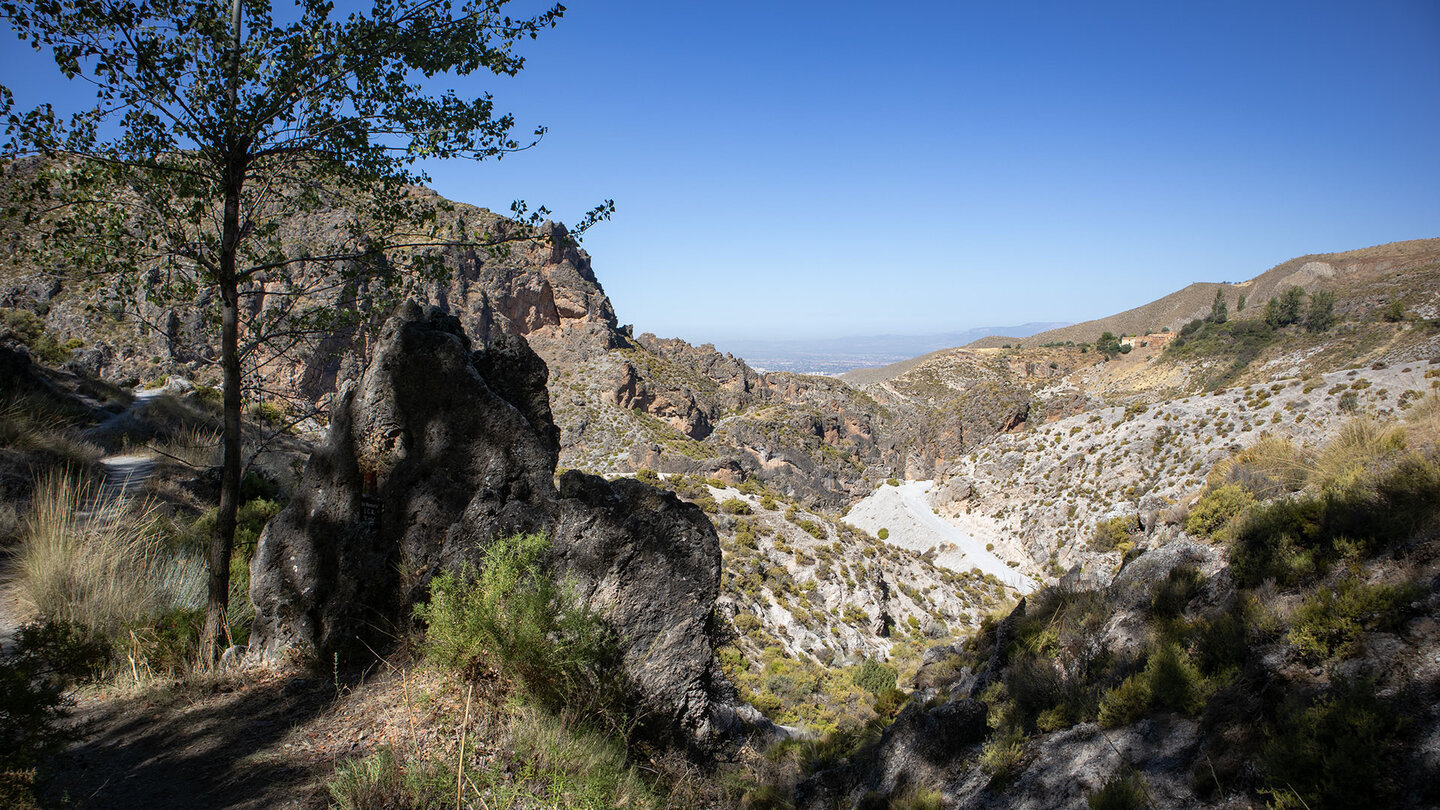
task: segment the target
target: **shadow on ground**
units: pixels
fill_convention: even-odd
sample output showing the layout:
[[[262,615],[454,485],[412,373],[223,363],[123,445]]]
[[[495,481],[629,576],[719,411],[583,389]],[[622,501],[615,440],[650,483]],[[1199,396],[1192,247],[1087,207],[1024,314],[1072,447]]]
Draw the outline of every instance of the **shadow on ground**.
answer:
[[[306,753],[304,728],[333,705],[339,693],[362,680],[359,670],[337,681],[297,676],[258,684],[230,683],[207,688],[159,689],[132,697],[80,703],[72,716],[83,738],[53,762],[46,774],[46,798],[77,808],[187,808],[326,808],[325,782],[333,773],[334,762]]]

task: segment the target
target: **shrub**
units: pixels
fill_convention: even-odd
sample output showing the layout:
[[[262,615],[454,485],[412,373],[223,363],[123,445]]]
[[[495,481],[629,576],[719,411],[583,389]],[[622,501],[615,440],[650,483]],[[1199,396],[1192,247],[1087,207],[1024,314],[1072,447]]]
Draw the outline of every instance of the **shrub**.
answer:
[[[1331,693],[1309,704],[1295,699],[1282,705],[1275,727],[1262,753],[1263,772],[1274,796],[1295,795],[1308,807],[1348,807],[1387,806],[1386,799],[1396,796],[1395,769],[1407,760],[1399,754],[1404,723],[1394,704],[1378,696],[1374,683],[1362,681],[1338,683]]]
[[[888,540],[890,534],[888,528],[881,527],[878,531],[876,536],[879,540],[883,541]]]
[[[1114,727],[1134,722],[1155,711],[1174,711],[1191,715],[1201,708],[1213,689],[1195,665],[1178,645],[1169,642],[1150,652],[1144,671],[1128,678],[1101,699],[1099,721],[1103,726]]]
[[[1165,578],[1154,586],[1151,598],[1151,611],[1157,618],[1174,618],[1180,615],[1193,597],[1197,594],[1202,583],[1200,572],[1192,566],[1182,565],[1172,569]]]
[[[58,724],[67,714],[68,702],[63,690],[70,681],[94,674],[108,658],[108,643],[80,626],[64,621],[43,621],[22,626],[0,662],[0,773],[30,770],[60,750],[76,736],[74,730]]]
[[[1340,557],[1366,554],[1408,538],[1433,523],[1440,508],[1440,465],[1417,455],[1403,456],[1387,469],[1374,470],[1374,465],[1362,465],[1358,474],[1336,476],[1329,490],[1319,496],[1280,501],[1250,510],[1245,519],[1236,523],[1231,551],[1232,571],[1240,585],[1252,586],[1269,577],[1289,586],[1324,572]]]
[[[1225,528],[1255,502],[1254,496],[1237,484],[1228,484],[1206,491],[1191,510],[1185,521],[1185,530],[1192,535],[1212,537]]]
[[[1312,662],[1323,660],[1338,652],[1345,653],[1365,629],[1392,629],[1410,614],[1409,605],[1423,596],[1422,589],[1412,584],[1395,586],[1367,585],[1351,574],[1339,580],[1335,589],[1321,587],[1304,600],[1294,617],[1289,639],[1299,650],[1303,657]]]
[[[1023,762],[1025,751],[1023,734],[1016,729],[1006,733],[995,735],[982,749],[979,761],[982,771],[990,775],[993,782],[1003,784],[1018,773]]]
[[[1140,526],[1138,518],[1133,515],[1121,515],[1097,522],[1090,544],[1095,549],[1101,551],[1110,551],[1128,540],[1131,534],[1139,530]]]
[[[546,535],[530,534],[498,539],[487,549],[479,571],[446,572],[432,580],[430,600],[417,606],[415,615],[427,624],[424,649],[430,659],[473,676],[485,671],[515,681],[526,696],[546,708],[569,708],[584,716],[615,717],[628,690],[620,671],[618,643],[603,622],[582,604],[569,584],[561,586],[540,565],[551,544]]]
[[[851,677],[854,683],[874,696],[879,697],[896,687],[898,676],[895,668],[868,657],[860,666],[852,672]]]
[[[720,503],[719,507],[721,511],[727,514],[742,515],[751,515],[753,511],[748,502],[737,498],[730,498]]]
[[[827,534],[824,527],[814,521],[806,519],[796,519],[794,524],[819,541],[827,539]]]
[[[1138,773],[1128,770],[1113,775],[1101,789],[1087,795],[1087,803],[1089,810],[1140,810],[1148,805],[1148,798],[1143,779]]]

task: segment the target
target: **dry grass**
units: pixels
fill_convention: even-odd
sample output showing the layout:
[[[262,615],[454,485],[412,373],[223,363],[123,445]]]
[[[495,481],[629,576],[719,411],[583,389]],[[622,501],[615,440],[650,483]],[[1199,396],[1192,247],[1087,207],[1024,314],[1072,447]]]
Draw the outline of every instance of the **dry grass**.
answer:
[[[1367,418],[1359,418],[1346,423],[1320,450],[1312,466],[1309,483],[1322,491],[1335,492],[1353,491],[1372,478],[1379,469],[1390,467],[1406,446],[1406,431],[1401,427],[1382,424]]]
[[[33,395],[20,395],[7,398],[0,405],[0,448],[7,448],[21,452],[43,454],[56,463],[80,467],[96,463],[104,455],[102,448],[81,438],[79,433],[71,427],[75,418],[45,398]]]
[[[154,443],[150,448],[165,457],[197,469],[206,469],[219,466],[222,462],[221,431],[203,426],[188,425],[171,434],[166,440]]]
[[[1315,460],[1312,454],[1281,437],[1266,436],[1233,457],[1217,463],[1207,479],[1206,490],[1212,490],[1230,484],[1237,484],[1258,498],[1271,498],[1300,490],[1315,470]]]
[[[1433,451],[1440,448],[1440,393],[1432,392],[1415,403],[1405,414],[1406,432],[1412,446],[1421,451]]]
[[[156,524],[157,513],[153,505],[123,500],[98,501],[96,489],[66,473],[50,473],[37,483],[19,555],[21,594],[42,616],[78,623],[113,638],[127,627],[169,610],[202,606],[205,583],[204,564],[198,557],[178,556],[168,551]]]

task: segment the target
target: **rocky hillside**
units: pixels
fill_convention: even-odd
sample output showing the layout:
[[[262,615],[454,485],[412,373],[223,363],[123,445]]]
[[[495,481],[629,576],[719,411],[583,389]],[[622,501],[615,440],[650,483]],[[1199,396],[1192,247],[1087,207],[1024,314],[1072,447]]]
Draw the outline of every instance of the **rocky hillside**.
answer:
[[[485,233],[510,240],[503,250],[428,247],[424,252],[446,269],[445,279],[403,288],[456,315],[467,333],[484,342],[505,334],[523,336],[551,368],[551,397],[561,434],[561,465],[597,473],[625,473],[644,468],[719,476],[735,482],[748,473],[834,510],[904,461],[889,414],[866,397],[819,378],[759,374],[736,358],[677,340],[660,339],[622,326],[593,271],[589,255],[572,243],[564,227],[548,223],[533,233],[484,209],[444,200],[427,189],[411,189],[412,203],[432,209],[440,233]],[[44,353],[47,362],[128,387],[177,375],[212,385],[217,381],[214,297],[202,290],[194,304],[160,306],[149,301],[145,283],[130,287],[34,261],[26,247],[43,238],[46,216],[29,223],[26,216],[45,202],[23,196],[34,162],[9,165],[0,188],[13,214],[0,223],[0,309],[6,330]],[[318,405],[322,417],[341,382],[359,378],[393,292],[370,301],[354,285],[325,274],[341,271],[301,265],[293,276],[261,276],[241,290],[246,312],[257,324],[287,308],[301,289],[305,301],[335,310],[345,327],[307,337],[302,344],[260,344],[247,372],[269,402],[301,412]],[[279,237],[287,249],[300,250],[323,244],[354,217],[338,197],[331,209],[285,218]]]
[[[1233,304],[1243,295],[1252,306],[1278,295],[1290,286],[1298,286],[1309,292],[1316,290],[1341,290],[1358,286],[1373,286],[1372,292],[1377,292],[1415,269],[1440,262],[1440,238],[1392,243],[1340,253],[1308,255],[1289,260],[1247,281],[1233,284],[1208,282],[1195,283],[1155,301],[1114,315],[1039,333],[1026,338],[988,336],[968,345],[972,348],[999,348],[1007,344],[1040,345],[1049,343],[1090,342],[1103,332],[1136,335],[1168,329],[1176,332],[1187,322],[1207,313],[1218,290]],[[1419,286],[1407,285],[1409,289],[1419,290]]]
[[[1243,453],[1216,469],[1201,504],[1206,519],[1189,524],[1195,537],[1169,540],[1127,557],[1117,573],[1099,565],[1024,600],[1010,614],[959,645],[927,651],[910,703],[883,732],[820,751],[791,795],[805,808],[914,805],[1004,808],[1113,807],[1429,807],[1439,800],[1440,764],[1434,744],[1440,734],[1440,636],[1435,619],[1440,595],[1440,399],[1431,396],[1399,422],[1353,423],[1330,442],[1311,449],[1277,438],[1266,453]]]

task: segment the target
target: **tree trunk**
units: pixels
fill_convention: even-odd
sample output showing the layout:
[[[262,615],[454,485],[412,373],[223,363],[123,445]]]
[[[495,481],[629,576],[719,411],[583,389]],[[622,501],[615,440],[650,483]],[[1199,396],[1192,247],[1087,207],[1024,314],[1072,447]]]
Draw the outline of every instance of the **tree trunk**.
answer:
[[[244,169],[235,169],[227,182],[218,284],[222,305],[221,363],[222,367],[223,454],[221,484],[216,530],[211,540],[208,558],[209,575],[208,598],[204,630],[201,639],[200,660],[203,666],[213,665],[224,648],[227,634],[230,569],[240,496],[242,431],[241,374],[238,346],[238,284],[236,272],[236,252],[239,236],[239,200]]]
[[[208,558],[208,596],[205,623],[200,640],[200,662],[202,666],[214,666],[228,638],[228,611],[231,558],[233,551],[241,484],[241,380],[238,344],[238,281],[236,265],[240,231],[240,200],[247,169],[239,134],[238,109],[238,92],[241,39],[241,0],[231,0],[232,41],[227,92],[230,116],[225,137],[226,157],[223,220],[218,282],[222,305],[221,363],[222,367],[223,454],[220,498],[215,533],[212,537]]]

